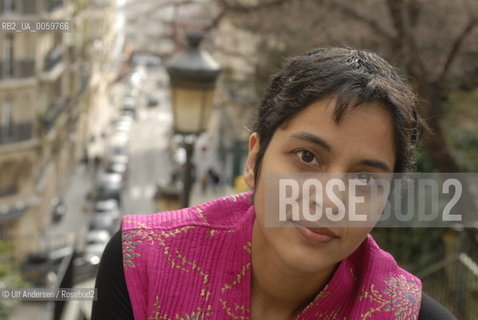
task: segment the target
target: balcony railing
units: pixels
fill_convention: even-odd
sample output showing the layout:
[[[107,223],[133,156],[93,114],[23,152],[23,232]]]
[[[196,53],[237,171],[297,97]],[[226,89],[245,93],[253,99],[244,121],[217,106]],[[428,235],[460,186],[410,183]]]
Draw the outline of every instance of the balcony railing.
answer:
[[[67,109],[69,108],[70,102],[68,99],[60,98],[54,102],[50,105],[49,109],[45,112],[41,119],[42,124],[46,131],[50,131],[50,129],[54,127],[55,122],[59,115]]]
[[[22,14],[26,15],[30,15],[38,13],[37,4],[42,1],[32,0],[22,0],[20,1],[19,2],[19,13]]]
[[[6,16],[15,14],[18,15],[28,15],[37,13],[37,1],[35,0],[14,0],[11,6],[7,6],[6,1],[7,0],[0,0],[0,12],[2,15],[6,15]]]
[[[10,15],[14,14],[21,15],[31,15],[38,14],[42,12],[50,12],[54,10],[63,6],[65,1],[63,0],[14,0],[14,4],[13,7],[7,8],[4,4],[6,0],[0,0],[0,15]]]
[[[18,186],[17,184],[13,184],[11,185],[10,185],[5,188],[0,188],[0,198],[16,194],[18,191]]]
[[[50,50],[46,57],[45,58],[44,65],[44,69],[45,71],[49,71],[62,60],[63,56],[63,50],[62,46],[58,45],[57,46]]]
[[[0,80],[12,79],[17,78],[24,78],[31,77],[35,76],[35,60],[15,60],[9,62],[4,60],[2,62],[0,59]]]
[[[47,11],[52,11],[64,5],[64,0],[44,0],[46,7]]]
[[[15,143],[32,139],[33,133],[33,126],[31,122],[25,122],[23,123],[18,123],[8,126],[0,126],[0,145]]]

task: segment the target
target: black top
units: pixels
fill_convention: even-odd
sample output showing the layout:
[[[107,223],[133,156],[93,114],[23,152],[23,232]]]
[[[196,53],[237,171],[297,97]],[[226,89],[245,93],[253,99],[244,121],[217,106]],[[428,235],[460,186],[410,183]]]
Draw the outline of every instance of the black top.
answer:
[[[134,319],[123,271],[123,267],[121,241],[121,232],[118,231],[109,242],[105,249],[100,263],[96,280],[95,288],[97,288],[97,301],[93,301],[92,315],[91,320],[129,320]],[[454,316],[441,305],[427,294],[423,293],[420,312],[418,320],[457,320]]]

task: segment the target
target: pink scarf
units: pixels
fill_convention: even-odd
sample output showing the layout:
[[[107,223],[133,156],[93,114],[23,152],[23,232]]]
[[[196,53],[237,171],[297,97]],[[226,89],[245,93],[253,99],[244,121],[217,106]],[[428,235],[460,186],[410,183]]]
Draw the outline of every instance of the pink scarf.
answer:
[[[216,200],[190,208],[169,212],[162,212],[150,215],[133,215],[122,217],[122,240],[124,272],[135,320],[166,319],[200,320],[205,319],[250,319],[251,247],[252,227],[255,216],[254,207],[249,204],[249,192]],[[321,319],[325,320],[390,319],[417,320],[421,299],[421,281],[398,266],[392,256],[380,249],[370,235],[355,252],[341,262],[327,285],[317,296],[295,319],[300,320]]]

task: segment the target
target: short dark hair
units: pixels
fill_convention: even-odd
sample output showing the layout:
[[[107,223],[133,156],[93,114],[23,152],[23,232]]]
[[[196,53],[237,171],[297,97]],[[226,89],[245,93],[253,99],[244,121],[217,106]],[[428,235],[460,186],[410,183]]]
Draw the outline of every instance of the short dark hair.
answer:
[[[412,164],[418,139],[425,125],[417,112],[417,98],[413,91],[399,76],[394,67],[374,53],[366,51],[343,48],[320,48],[308,52],[303,55],[289,58],[281,70],[273,76],[261,102],[253,129],[258,134],[260,141],[260,147],[255,165],[255,181],[259,178],[261,164],[266,150],[277,128],[289,121],[306,107],[320,99],[330,97],[337,98],[334,113],[337,124],[351,108],[367,102],[376,102],[384,106],[390,113],[393,120],[396,149],[396,159],[395,172],[401,172],[409,170]]]

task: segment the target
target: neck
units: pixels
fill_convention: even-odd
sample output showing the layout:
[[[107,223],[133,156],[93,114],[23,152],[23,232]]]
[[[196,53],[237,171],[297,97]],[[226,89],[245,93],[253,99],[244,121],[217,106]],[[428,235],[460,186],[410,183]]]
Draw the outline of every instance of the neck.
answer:
[[[252,262],[252,275],[251,306],[253,319],[257,318],[264,319],[270,315],[281,315],[280,318],[287,319],[294,318],[304,307],[310,303],[326,284],[335,270],[335,264],[325,270],[320,270],[314,273],[306,273],[285,263],[277,254],[277,253],[267,241],[257,225],[255,220],[253,229],[252,252],[251,256]],[[273,319],[279,319],[279,317],[273,317]]]

